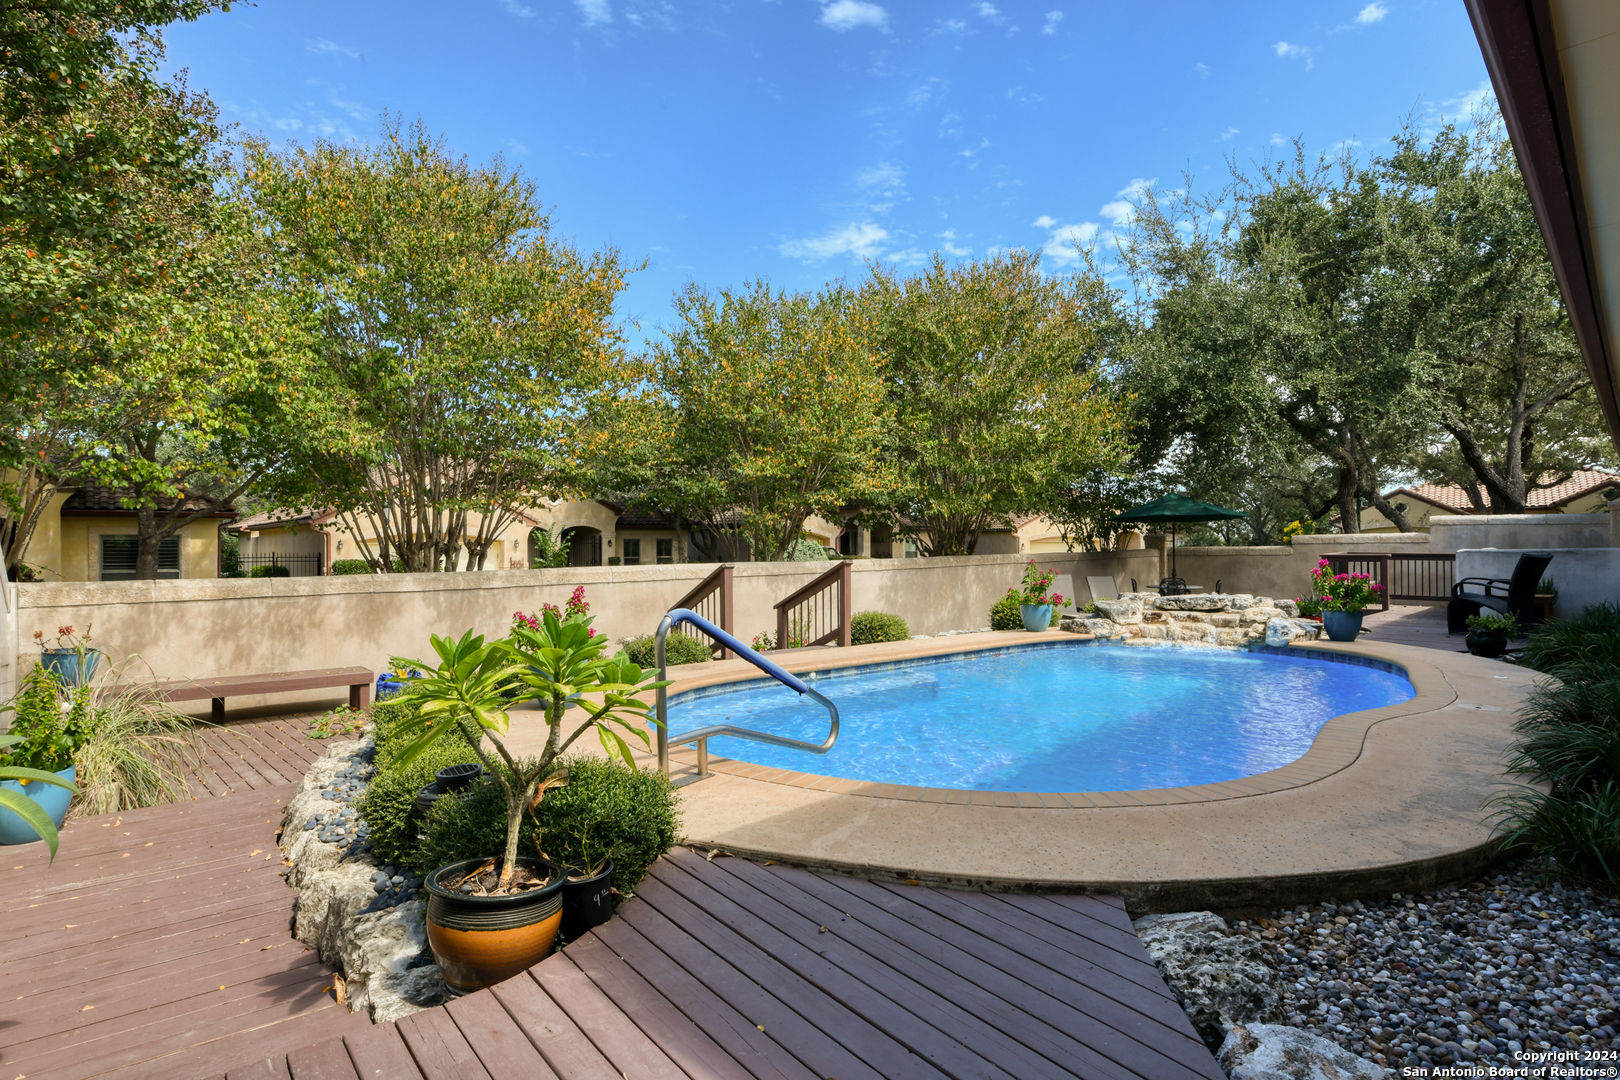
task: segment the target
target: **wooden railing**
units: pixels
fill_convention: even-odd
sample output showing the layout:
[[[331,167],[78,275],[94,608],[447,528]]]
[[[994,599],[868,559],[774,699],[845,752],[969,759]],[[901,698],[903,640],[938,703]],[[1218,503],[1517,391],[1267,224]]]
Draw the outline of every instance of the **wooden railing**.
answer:
[[[1391,600],[1445,601],[1450,599],[1455,576],[1455,553],[1420,553],[1337,552],[1324,555],[1334,573],[1366,573],[1378,584],[1383,586],[1381,610],[1387,610]]]
[[[852,596],[852,563],[841,562],[774,606],[777,616],[776,645],[778,649],[826,644],[835,640],[841,646],[851,646]]]
[[[696,612],[728,633],[735,633],[733,622],[733,578],[734,564],[727,563],[720,566],[669,609],[684,609]],[[675,630],[700,640],[707,640],[701,632],[684,624]],[[714,642],[712,648],[718,659],[729,659],[732,654],[730,650]]]

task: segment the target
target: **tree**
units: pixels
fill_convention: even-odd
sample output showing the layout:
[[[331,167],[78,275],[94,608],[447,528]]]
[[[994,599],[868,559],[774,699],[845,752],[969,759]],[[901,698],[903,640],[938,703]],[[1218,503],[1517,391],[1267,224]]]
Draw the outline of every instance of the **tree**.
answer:
[[[898,532],[915,537],[927,555],[972,554],[984,530],[1022,513],[1056,510],[1058,495],[1077,480],[1119,467],[1125,455],[1121,409],[1098,373],[1103,360],[1098,326],[1112,316],[1113,293],[1092,274],[1052,279],[1041,274],[1038,255],[1015,251],[951,267],[938,254],[920,275],[904,280],[891,269],[875,268],[865,291],[874,311],[876,349],[884,364],[899,475],[897,489],[883,505]]]
[[[379,542],[364,555],[378,571],[456,570],[465,545],[468,569],[480,567],[490,547],[522,506],[561,491],[579,446],[580,420],[627,383],[626,369],[617,364],[623,340],[612,310],[627,273],[614,250],[584,255],[554,236],[531,182],[496,159],[484,167],[453,156],[417,122],[408,128],[386,121],[380,146],[362,149],[323,142],[278,154],[262,141],[248,142],[243,191],[260,215],[260,233],[273,245],[313,319],[318,367],[350,403],[349,435],[337,449],[318,446],[276,473],[273,488],[286,505],[334,507],[354,534],[369,518]]]
[[[0,491],[0,532],[7,566],[18,567],[41,512],[60,483],[85,463],[69,419],[78,409],[78,384],[105,355],[94,342],[121,330],[159,290],[151,287],[167,275],[174,250],[168,232],[148,212],[154,201],[211,183],[212,114],[201,98],[188,92],[181,80],[161,84],[153,77],[162,55],[159,27],[227,6],[213,0],[23,0],[0,7],[0,281],[0,470],[12,470]]]
[[[1421,262],[1396,233],[1392,203],[1373,171],[1346,158],[1310,162],[1299,147],[1290,163],[1262,166],[1255,178],[1236,173],[1232,187],[1208,200],[1192,195],[1191,182],[1179,193],[1148,192],[1140,202],[1126,258],[1142,300],[1142,330],[1122,381],[1135,394],[1148,445],[1215,487],[1233,491],[1245,481],[1256,458],[1287,461],[1303,449],[1332,465],[1336,475],[1332,499],[1345,532],[1359,531],[1359,499],[1373,503],[1403,531],[1411,530],[1405,516],[1381,495],[1385,479],[1410,464],[1421,444],[1433,408],[1435,357],[1425,334]]]
[[[1467,131],[1450,124],[1427,142],[1409,128],[1396,137],[1392,154],[1379,161],[1385,185],[1397,195],[1403,231],[1425,265],[1428,290],[1428,332],[1441,363],[1437,421],[1454,445],[1424,457],[1425,472],[1460,483],[1479,512],[1523,514],[1530,491],[1564,482],[1573,471],[1606,459],[1611,448],[1599,429],[1592,389],[1514,153],[1495,109],[1478,113]]]
[[[799,538],[807,516],[834,514],[847,504],[881,497],[890,481],[883,449],[888,427],[880,361],[868,344],[867,318],[854,292],[837,283],[819,294],[781,292],[761,279],[744,288],[711,294],[691,284],[675,297],[677,325],[653,348],[649,370],[656,393],[635,412],[641,447],[620,464],[621,476],[633,472],[635,499],[670,510],[718,535],[724,528],[738,528],[756,559],[781,560]]]

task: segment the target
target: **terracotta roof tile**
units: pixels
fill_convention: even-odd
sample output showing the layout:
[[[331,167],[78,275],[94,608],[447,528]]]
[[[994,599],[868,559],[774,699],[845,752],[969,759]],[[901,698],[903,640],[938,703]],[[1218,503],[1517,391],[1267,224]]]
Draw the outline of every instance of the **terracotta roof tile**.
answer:
[[[70,515],[116,515],[135,514],[134,510],[126,507],[122,500],[127,494],[127,489],[117,489],[93,483],[85,483],[62,504],[62,513]],[[187,511],[207,509],[208,504],[205,500],[187,497],[183,509]],[[156,501],[159,511],[168,511],[174,508],[177,500],[170,498],[161,498]],[[210,515],[229,517],[236,515],[235,508],[228,506]]]
[[[1559,507],[1610,485],[1620,485],[1620,476],[1600,470],[1577,470],[1564,482],[1554,486],[1535,489],[1527,495],[1527,508],[1544,509]],[[1398,489],[1385,497],[1391,498],[1398,494],[1407,494],[1427,502],[1464,514],[1475,513],[1474,508],[1464,488],[1455,484],[1422,484]]]

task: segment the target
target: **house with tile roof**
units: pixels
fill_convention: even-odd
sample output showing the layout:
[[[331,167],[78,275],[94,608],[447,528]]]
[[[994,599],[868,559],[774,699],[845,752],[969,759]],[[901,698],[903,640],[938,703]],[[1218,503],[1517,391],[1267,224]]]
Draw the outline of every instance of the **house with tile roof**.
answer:
[[[1561,483],[1532,490],[1527,499],[1527,514],[1580,514],[1605,512],[1609,502],[1620,495],[1620,475],[1600,470],[1577,470]],[[1471,515],[1490,512],[1476,507],[1461,485],[1431,483],[1398,488],[1388,493],[1385,498],[1406,514],[1416,530],[1427,532],[1432,516]],[[1361,512],[1361,531],[1365,533],[1397,532],[1395,525],[1373,506]]]
[[[127,492],[93,483],[59,487],[41,514],[22,561],[42,581],[117,581],[134,579],[137,549],[136,511],[125,506]],[[219,528],[238,516],[234,506],[215,507],[199,498],[170,499],[158,500],[158,513],[199,514],[159,545],[158,579],[214,578],[219,574]]]

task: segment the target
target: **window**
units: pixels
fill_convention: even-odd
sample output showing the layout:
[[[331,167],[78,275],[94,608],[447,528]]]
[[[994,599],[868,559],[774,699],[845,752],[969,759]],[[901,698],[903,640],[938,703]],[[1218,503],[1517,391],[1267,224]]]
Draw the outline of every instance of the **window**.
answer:
[[[134,536],[122,535],[105,536],[101,537],[100,581],[135,580],[139,539]],[[157,574],[158,579],[178,579],[180,575],[180,537],[172,536],[160,541]]]
[[[913,538],[907,538],[904,542],[904,558],[914,558],[918,557],[918,549],[916,540]]]
[[[658,564],[673,564],[673,539],[657,539],[656,544],[656,560]]]
[[[640,565],[640,557],[641,541],[637,539],[626,539],[621,541],[622,559],[623,565]]]

